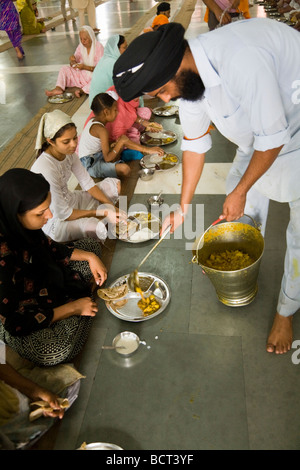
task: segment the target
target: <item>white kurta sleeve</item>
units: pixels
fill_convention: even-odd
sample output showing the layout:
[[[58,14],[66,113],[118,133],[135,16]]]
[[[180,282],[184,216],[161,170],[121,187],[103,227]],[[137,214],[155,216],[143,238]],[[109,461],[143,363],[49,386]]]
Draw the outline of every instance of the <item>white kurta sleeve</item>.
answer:
[[[191,102],[183,100],[180,101],[179,112],[180,120],[184,134],[181,146],[181,150],[187,150],[201,154],[206,152],[212,147],[211,137],[209,133],[210,119],[206,113],[200,99],[200,101]]]
[[[235,97],[243,110],[248,117],[254,138],[253,146],[255,150],[262,151],[279,147],[289,142],[290,138],[290,131],[286,118],[285,111],[278,83],[277,71],[271,56],[264,51],[263,46],[259,49],[250,47],[245,52],[245,49],[234,56],[230,64],[230,76],[227,83],[229,89],[235,91]]]
[[[85,168],[82,164],[77,154],[74,153],[72,156],[72,171],[76,177],[82,189],[82,190],[87,191],[94,187],[96,183],[95,182],[91,177]]]

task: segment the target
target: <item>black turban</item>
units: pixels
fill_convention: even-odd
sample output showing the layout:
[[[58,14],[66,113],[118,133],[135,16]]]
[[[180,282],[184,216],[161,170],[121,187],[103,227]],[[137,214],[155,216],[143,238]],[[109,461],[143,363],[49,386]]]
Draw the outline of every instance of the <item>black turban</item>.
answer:
[[[129,101],[140,96],[144,93],[150,92],[162,86],[174,77],[181,63],[185,50],[184,35],[185,31],[182,25],[178,23],[170,23],[165,25],[160,26],[157,31],[145,33],[135,39],[118,59],[114,65],[113,74],[113,79],[118,95],[125,101]]]

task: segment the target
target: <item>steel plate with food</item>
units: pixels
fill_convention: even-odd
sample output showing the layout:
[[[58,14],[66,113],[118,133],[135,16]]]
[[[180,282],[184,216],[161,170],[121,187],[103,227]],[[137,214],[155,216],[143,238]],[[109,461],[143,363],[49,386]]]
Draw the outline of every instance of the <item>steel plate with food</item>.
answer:
[[[145,155],[140,161],[140,166],[141,164],[142,168],[149,169],[154,169],[158,171],[163,171],[168,170],[174,168],[179,162],[179,158],[174,154],[170,153],[166,153],[162,156],[155,154]]]
[[[60,104],[68,102],[74,99],[74,94],[72,93],[66,93],[68,92],[61,94],[52,96],[48,98],[48,102],[52,103],[53,104]]]
[[[123,286],[126,286],[126,295],[115,300],[105,301],[107,307],[110,312],[119,319],[131,322],[139,322],[148,320],[161,314],[166,308],[170,300],[170,288],[164,280],[154,274],[148,273],[138,273],[139,279],[139,284],[141,289],[141,293],[130,290],[128,286],[127,281],[129,274],[122,276],[112,283],[109,288],[111,293],[115,289],[123,289]]]
[[[178,114],[179,108],[178,106],[174,105],[166,105],[168,106],[157,107],[153,109],[153,113],[158,116],[173,116]]]
[[[151,132],[147,131],[142,134],[140,139],[141,143],[146,145],[149,146],[161,146],[170,144],[176,141],[177,139],[177,135],[173,131],[167,130],[162,130],[164,131],[155,132]]]
[[[116,225],[116,237],[121,240],[130,243],[141,243],[153,239],[158,236],[161,228],[161,222],[159,218],[149,212],[139,211],[141,212],[129,212],[128,215],[127,221],[123,221]]]

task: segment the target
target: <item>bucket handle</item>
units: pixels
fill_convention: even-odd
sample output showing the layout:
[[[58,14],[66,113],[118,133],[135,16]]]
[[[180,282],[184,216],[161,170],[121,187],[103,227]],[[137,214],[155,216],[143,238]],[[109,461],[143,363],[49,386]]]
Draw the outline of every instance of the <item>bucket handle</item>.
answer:
[[[205,235],[208,230],[219,222],[225,219],[220,217],[216,220],[205,230],[200,238],[197,246],[197,250],[195,255],[194,255],[192,259],[192,263],[196,263],[199,264],[197,254],[199,250],[199,246],[203,239]],[[242,215],[248,217],[252,220],[252,221],[254,225],[254,228],[260,231],[261,228],[261,224],[255,221],[250,215],[246,214]]]

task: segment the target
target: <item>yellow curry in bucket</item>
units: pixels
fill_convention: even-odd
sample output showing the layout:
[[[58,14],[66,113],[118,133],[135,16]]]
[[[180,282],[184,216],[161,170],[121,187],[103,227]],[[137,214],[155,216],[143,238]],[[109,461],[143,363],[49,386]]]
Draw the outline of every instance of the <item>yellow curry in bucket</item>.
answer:
[[[248,253],[245,253],[240,250],[226,250],[220,253],[216,252],[210,254],[205,263],[209,267],[216,270],[225,271],[234,271],[243,269],[249,266],[254,263],[254,259],[250,257]]]

